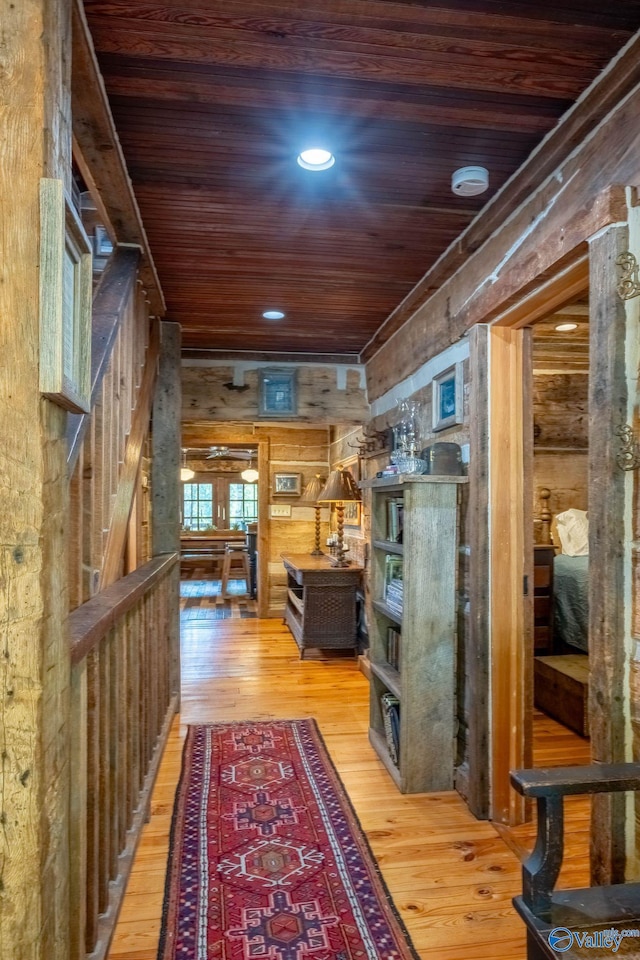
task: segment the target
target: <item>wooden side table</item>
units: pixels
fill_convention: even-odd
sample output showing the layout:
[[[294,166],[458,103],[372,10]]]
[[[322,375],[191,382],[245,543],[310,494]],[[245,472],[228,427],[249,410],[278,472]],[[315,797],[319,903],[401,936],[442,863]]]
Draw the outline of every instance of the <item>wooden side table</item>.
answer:
[[[282,556],[288,579],[287,601],[284,618],[300,650],[301,658],[311,649],[357,649],[356,593],[361,581],[363,567],[355,565],[347,567],[335,567],[331,565],[328,557],[315,557],[304,554]]]

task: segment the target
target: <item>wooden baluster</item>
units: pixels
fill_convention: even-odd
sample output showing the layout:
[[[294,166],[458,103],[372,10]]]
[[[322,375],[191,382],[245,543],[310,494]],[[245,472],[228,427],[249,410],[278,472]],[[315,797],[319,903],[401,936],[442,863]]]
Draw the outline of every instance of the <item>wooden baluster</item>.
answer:
[[[109,872],[111,805],[110,773],[111,765],[109,728],[109,704],[110,668],[107,644],[103,641],[99,650],[99,666],[98,671],[99,685],[98,738],[99,759],[98,864],[98,883],[99,887],[98,898],[99,913],[105,912],[108,907],[108,894]]]
[[[88,721],[88,678],[87,659],[72,667],[71,678],[71,782],[73,786],[70,797],[70,915],[75,919],[70,928],[71,947],[69,960],[85,960],[87,949],[85,939],[87,911],[87,877],[88,861],[87,832],[88,814],[87,805]]]
[[[118,857],[122,848],[119,837],[119,821],[118,780],[120,764],[119,737],[119,702],[118,693],[119,679],[118,675],[119,648],[118,637],[119,627],[117,623],[106,638],[109,673],[108,704],[108,716],[107,721],[110,763],[109,780],[109,820],[107,825],[108,839],[108,862],[105,867],[109,880],[115,880],[118,875]]]
[[[87,797],[87,845],[86,868],[86,953],[92,952],[97,939],[99,904],[99,824],[100,802],[100,755],[99,732],[100,697],[99,666],[99,655],[96,648],[87,656],[87,779],[85,784]]]

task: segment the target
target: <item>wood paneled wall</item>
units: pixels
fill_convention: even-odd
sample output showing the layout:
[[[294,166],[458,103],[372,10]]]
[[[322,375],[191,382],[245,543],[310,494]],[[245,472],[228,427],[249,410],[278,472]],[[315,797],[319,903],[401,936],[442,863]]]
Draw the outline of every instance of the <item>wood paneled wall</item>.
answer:
[[[260,520],[266,523],[266,560],[260,559],[266,566],[265,580],[267,595],[264,607],[265,613],[276,617],[283,612],[286,598],[286,578],[281,559],[282,553],[311,552],[315,541],[315,511],[312,505],[304,503],[302,497],[305,487],[316,474],[328,477],[329,436],[328,427],[292,422],[276,423],[244,422],[240,421],[222,422],[206,419],[194,421],[185,419],[182,426],[183,447],[195,448],[239,442],[246,446],[260,442],[265,443],[268,449],[267,476],[259,479],[259,487],[266,483],[268,488],[267,515]],[[301,496],[274,495],[274,473],[300,473]],[[329,531],[329,510],[322,508],[321,542],[325,541]],[[289,516],[271,516],[271,505],[291,507]],[[221,470],[219,462],[208,461],[217,470]],[[199,470],[207,461],[196,461]]]
[[[2,64],[0,90],[4,134],[0,143],[0,202],[2,209],[0,272],[0,351],[4,362],[0,395],[0,533],[2,572],[0,686],[2,690],[2,791],[0,944],[3,960],[67,960],[69,953],[68,829],[69,825],[69,657],[67,633],[66,526],[68,495],[66,474],[65,411],[39,395],[39,289],[40,235],[39,186],[41,177],[61,179],[69,189],[71,168],[69,46],[71,5],[65,0],[2,4]]]
[[[296,369],[298,410],[296,417],[279,422],[258,419],[259,405],[259,364],[224,364],[190,360],[182,368],[183,445],[189,447],[212,443],[234,442],[239,437],[269,440],[269,504],[291,506],[291,516],[272,518],[269,506],[268,527],[268,611],[276,616],[283,610],[286,596],[286,579],[280,557],[283,552],[311,552],[315,539],[315,512],[313,507],[303,503],[301,497],[273,496],[273,474],[279,472],[301,473],[301,491],[316,474],[329,475],[329,425],[339,422],[359,425],[368,419],[369,409],[360,369],[336,365],[278,364],[282,368]],[[321,543],[325,542],[329,532],[329,510],[322,508]]]
[[[225,365],[192,360],[184,362],[182,374],[183,420],[243,421],[252,422],[259,418],[258,386],[259,378],[258,364],[246,369],[247,365],[242,363]],[[362,423],[368,418],[368,405],[360,368],[342,368],[338,365],[282,364],[261,365],[295,370],[297,375],[297,414],[290,420],[315,425],[330,425],[337,422]]]
[[[533,497],[534,541],[541,542],[542,531],[539,519],[543,506],[540,500],[540,490],[546,488],[552,492],[546,505],[554,516],[569,508],[588,509],[588,377],[583,374],[537,374],[534,370],[533,385],[534,445],[533,468]]]

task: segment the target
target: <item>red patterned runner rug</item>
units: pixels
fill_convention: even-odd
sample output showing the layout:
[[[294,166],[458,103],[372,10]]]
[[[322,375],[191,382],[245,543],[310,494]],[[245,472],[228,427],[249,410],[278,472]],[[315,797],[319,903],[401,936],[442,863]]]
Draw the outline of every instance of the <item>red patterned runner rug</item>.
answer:
[[[406,960],[417,957],[396,914],[361,829],[313,720],[262,722],[239,722],[190,727],[184,749],[183,767],[174,810],[159,960]]]

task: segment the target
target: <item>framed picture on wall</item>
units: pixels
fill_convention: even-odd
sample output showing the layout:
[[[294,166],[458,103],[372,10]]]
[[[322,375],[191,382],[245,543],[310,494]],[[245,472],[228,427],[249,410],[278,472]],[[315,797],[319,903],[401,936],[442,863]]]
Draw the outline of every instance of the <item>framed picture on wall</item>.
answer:
[[[273,491],[274,495],[300,496],[301,492],[301,479],[302,475],[299,473],[274,473],[274,484]]]
[[[344,525],[347,527],[360,527],[361,523],[361,502],[354,501],[344,502]],[[358,456],[345,461],[344,460],[342,465],[344,470],[348,471],[353,477],[357,484],[360,479],[360,462]]]
[[[44,178],[40,182],[40,390],[42,394],[67,410],[76,413],[89,413],[91,401],[91,343],[92,265],[91,246],[71,200],[67,197],[61,180]]]
[[[297,386],[296,369],[286,369],[264,368],[259,371],[259,416],[264,417],[289,417],[297,414]]]
[[[463,386],[462,363],[457,363],[433,377],[433,386],[432,405],[433,415],[432,428],[434,433],[463,422]]]

